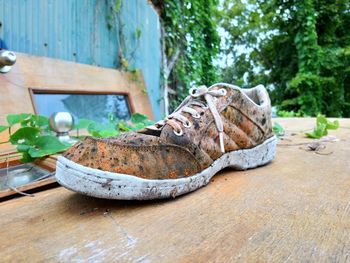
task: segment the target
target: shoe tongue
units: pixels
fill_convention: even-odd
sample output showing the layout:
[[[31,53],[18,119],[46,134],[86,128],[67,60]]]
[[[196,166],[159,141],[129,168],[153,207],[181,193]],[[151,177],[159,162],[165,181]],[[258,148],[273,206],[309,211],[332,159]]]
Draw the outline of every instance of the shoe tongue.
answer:
[[[166,124],[159,130],[144,129],[136,132],[139,134],[150,138],[157,138],[160,142],[174,144],[184,146],[188,143],[184,143],[184,137],[188,138],[185,136],[187,135],[179,136],[178,136],[173,133],[173,129],[170,125]]]
[[[161,135],[162,128],[161,130],[154,130],[145,128],[136,132],[142,134],[143,134],[151,136],[160,137]]]
[[[137,131],[137,133],[146,135],[151,136],[158,137],[164,141],[168,141],[168,138],[172,136],[169,136],[170,132],[172,132],[172,128],[170,125],[166,124],[158,130],[148,129],[147,128]]]

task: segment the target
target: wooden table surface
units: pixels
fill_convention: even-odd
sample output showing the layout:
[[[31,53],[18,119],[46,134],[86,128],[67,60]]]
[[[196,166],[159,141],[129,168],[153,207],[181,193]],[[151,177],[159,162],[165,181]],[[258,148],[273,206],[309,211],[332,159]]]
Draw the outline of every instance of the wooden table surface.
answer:
[[[35,194],[35,197],[23,197],[0,203],[0,262],[48,261],[52,262],[350,262],[350,119],[341,119],[341,128],[329,134],[336,136],[341,141],[324,143],[327,147],[318,154],[301,149],[306,145],[294,145],[300,142],[309,142],[310,140],[302,138],[300,130],[312,128],[315,121],[311,119],[277,119],[287,130],[286,139],[279,142],[290,146],[279,146],[277,156],[274,162],[264,167],[246,171],[226,170],[217,174],[208,186],[187,195],[175,199],[149,202],[135,201],[114,201],[97,199],[79,195],[60,187]]]

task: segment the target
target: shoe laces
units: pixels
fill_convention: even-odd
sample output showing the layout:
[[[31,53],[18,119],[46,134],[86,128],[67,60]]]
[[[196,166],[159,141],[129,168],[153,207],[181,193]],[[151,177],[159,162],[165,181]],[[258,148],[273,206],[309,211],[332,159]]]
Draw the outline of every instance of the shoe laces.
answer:
[[[189,96],[176,108],[174,112],[169,115],[163,120],[159,121],[153,125],[147,127],[148,129],[157,130],[161,129],[165,124],[169,124],[173,129],[174,134],[178,136],[182,136],[184,132],[179,122],[185,127],[188,128],[192,126],[192,124],[190,121],[183,113],[189,113],[193,118],[198,119],[201,117],[197,110],[192,106],[197,106],[205,109],[209,109],[214,119],[217,130],[219,134],[219,139],[221,152],[225,153],[224,143],[223,122],[219,113],[214,103],[214,97],[221,97],[226,95],[227,93],[226,89],[223,88],[215,90],[202,85],[202,86],[191,88],[189,91]]]

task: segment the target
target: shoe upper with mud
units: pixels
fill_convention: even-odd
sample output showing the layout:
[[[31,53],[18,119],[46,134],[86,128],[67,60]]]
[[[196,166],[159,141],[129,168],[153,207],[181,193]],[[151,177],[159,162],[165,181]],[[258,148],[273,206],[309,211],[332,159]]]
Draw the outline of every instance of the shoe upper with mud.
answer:
[[[192,90],[191,94],[168,119],[159,122],[153,126],[137,132],[129,132],[115,138],[102,139],[89,137],[77,143],[65,153],[64,157],[84,166],[110,172],[126,174],[148,179],[175,179],[196,174],[208,167],[216,160],[225,153],[232,151],[251,148],[256,146],[273,136],[271,122],[271,108],[269,96],[265,88],[260,85],[251,89],[241,89],[230,84],[219,83],[208,88],[204,87]]]

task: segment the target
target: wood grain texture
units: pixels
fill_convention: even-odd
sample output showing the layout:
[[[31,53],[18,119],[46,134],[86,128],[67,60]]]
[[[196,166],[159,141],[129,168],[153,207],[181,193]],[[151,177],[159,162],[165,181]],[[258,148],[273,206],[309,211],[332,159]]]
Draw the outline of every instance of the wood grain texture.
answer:
[[[35,113],[30,94],[30,89],[81,92],[115,92],[128,93],[135,112],[143,113],[153,119],[152,109],[147,94],[143,93],[144,83],[141,73],[139,80],[134,80],[132,73],[76,63],[44,57],[31,56],[26,54],[16,53],[17,57],[17,61],[13,68],[9,73],[0,75],[0,125],[6,125],[6,114],[27,113]],[[7,140],[7,134],[4,132],[0,134],[0,142]],[[13,148],[7,145],[0,145],[0,150],[6,150]]]
[[[58,188],[39,193],[34,197],[25,197],[0,203],[0,224],[2,228],[0,239],[0,259],[4,262],[42,261],[65,262],[79,261],[84,262],[350,262],[350,256],[350,120],[341,120],[341,126],[348,126],[330,133],[337,136],[341,141],[327,144],[324,153],[332,153],[328,155],[321,155],[301,149],[297,146],[279,146],[276,159],[269,165],[256,169],[240,172],[228,170],[219,173],[208,186],[190,194],[175,199],[151,202],[135,202],[100,200],[79,195],[62,188]],[[291,144],[311,141],[290,133],[313,127],[314,119],[279,119],[278,121],[290,131],[286,139],[279,144]]]

